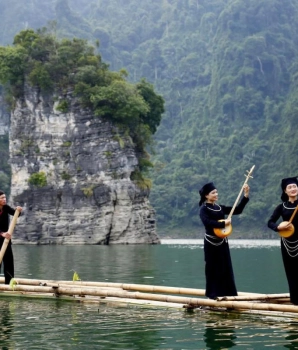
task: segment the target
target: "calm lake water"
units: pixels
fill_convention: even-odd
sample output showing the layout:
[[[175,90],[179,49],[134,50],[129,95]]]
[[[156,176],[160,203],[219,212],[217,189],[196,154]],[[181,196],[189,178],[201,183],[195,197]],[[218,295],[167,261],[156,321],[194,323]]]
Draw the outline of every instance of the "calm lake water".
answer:
[[[222,349],[298,349],[298,321],[278,317],[266,318],[252,315],[220,314],[211,314],[203,311],[187,312],[182,309],[158,308],[133,306],[125,307],[74,303],[60,300],[44,300],[4,297],[0,295],[0,349],[22,350],[33,349],[119,349],[123,350]],[[16,277],[49,279],[72,279],[73,271],[77,272],[82,280],[133,283],[196,288],[205,288],[203,249],[202,240],[164,240],[161,245],[147,246],[143,245],[105,246],[13,246],[16,269]],[[261,241],[230,240],[230,244],[236,282],[239,291],[267,293],[283,293],[288,291],[280,253],[279,241]]]

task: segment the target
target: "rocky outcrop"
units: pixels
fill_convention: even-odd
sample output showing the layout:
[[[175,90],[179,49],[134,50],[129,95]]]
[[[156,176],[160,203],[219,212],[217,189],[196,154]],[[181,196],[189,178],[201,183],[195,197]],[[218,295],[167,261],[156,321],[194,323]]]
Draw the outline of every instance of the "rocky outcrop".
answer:
[[[11,203],[24,207],[24,215],[19,218],[13,241],[18,244],[114,244],[159,243],[155,225],[155,213],[148,200],[149,191],[138,187],[130,178],[133,171],[137,170],[138,162],[134,146],[129,136],[110,122],[94,116],[91,111],[83,109],[71,95],[66,96],[69,106],[67,113],[58,112],[59,98],[55,103],[52,97],[44,98],[35,90],[27,88],[24,101],[19,101],[11,117],[10,136],[10,159],[12,170]]]
[[[9,131],[10,115],[5,105],[3,96],[0,90],[0,136],[5,135],[7,135]]]

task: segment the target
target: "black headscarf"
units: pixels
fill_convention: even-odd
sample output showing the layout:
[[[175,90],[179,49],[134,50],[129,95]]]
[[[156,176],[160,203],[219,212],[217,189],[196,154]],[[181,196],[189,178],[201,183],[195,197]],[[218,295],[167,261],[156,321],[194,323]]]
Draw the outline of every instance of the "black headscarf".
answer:
[[[199,206],[201,206],[206,199],[205,196],[207,195],[216,188],[213,182],[212,182],[205,184],[199,191],[199,193],[201,197],[201,198],[199,202]]]
[[[281,200],[284,202],[288,201],[288,195],[284,192],[286,188],[289,184],[296,184],[298,187],[298,181],[297,177],[289,177],[291,178],[286,178],[282,179],[281,183],[281,187],[282,191]]]

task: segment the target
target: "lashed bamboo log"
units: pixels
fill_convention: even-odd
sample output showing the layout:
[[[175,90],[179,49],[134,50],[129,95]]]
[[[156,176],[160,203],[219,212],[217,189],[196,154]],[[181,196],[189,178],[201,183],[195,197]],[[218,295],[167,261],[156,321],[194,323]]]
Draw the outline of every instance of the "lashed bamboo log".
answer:
[[[244,296],[232,296],[218,297],[217,300],[220,301],[246,301],[263,300],[267,300],[289,298],[289,293],[284,293],[280,294],[257,294],[252,296],[246,295],[248,296],[242,295]]]
[[[276,299],[268,299],[269,302],[279,304],[287,304],[291,303],[290,301],[290,297],[286,298]]]
[[[152,285],[132,284],[106,282],[75,281],[57,280],[28,279],[20,278],[15,278],[17,283],[23,285],[37,285],[35,286],[44,285],[55,285],[59,286],[66,285],[80,287],[80,286],[87,287],[101,287],[120,288],[124,290],[140,291],[147,292],[169,293],[176,294],[181,294],[201,296],[205,295],[205,289],[180,288],[176,287],[156,286]],[[0,278],[0,283],[5,280]]]
[[[151,285],[135,284],[104,282],[77,281],[53,280],[35,279],[15,278],[18,284],[35,285],[48,285],[52,284],[57,285],[68,285],[81,286],[104,287],[121,288],[124,290],[128,290],[132,291],[164,293],[178,294],[200,296],[205,296],[205,289],[186,288],[172,287]],[[265,294],[239,292],[238,295],[263,295]],[[0,277],[0,282],[2,281]]]
[[[8,233],[12,236],[17,220],[18,216],[19,216],[20,212],[17,208],[11,221],[9,226]],[[0,253],[0,264],[1,264],[5,253],[10,240],[6,238],[5,238],[2,245]]]
[[[298,306],[290,305],[280,305],[276,304],[241,301],[220,301],[208,299],[187,297],[173,296],[135,292],[117,291],[97,288],[73,287],[69,288],[40,286],[16,285],[13,290],[20,292],[39,293],[48,293],[57,295],[86,296],[111,297],[131,299],[148,300],[184,304],[195,307],[206,306],[217,308],[225,308],[234,309],[253,310],[272,311],[294,313],[298,313]],[[5,291],[12,291],[9,285],[0,285],[0,290]]]

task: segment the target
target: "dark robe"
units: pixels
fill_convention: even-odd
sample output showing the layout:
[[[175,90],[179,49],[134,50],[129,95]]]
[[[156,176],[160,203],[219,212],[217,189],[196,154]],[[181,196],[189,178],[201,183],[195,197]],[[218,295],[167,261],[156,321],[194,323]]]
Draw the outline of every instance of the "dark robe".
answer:
[[[225,222],[217,222],[223,219],[231,212],[232,207],[215,204],[204,203],[200,210],[200,217],[205,227],[204,249],[205,259],[206,290],[205,295],[211,299],[215,299],[220,296],[237,296],[237,291],[235,283],[233,270],[229,247],[228,240],[227,238],[222,239],[217,237],[214,233],[213,228],[225,228]],[[233,215],[241,214],[245,206],[248,202],[250,198],[243,197],[239,204],[235,209]]]
[[[293,304],[298,305],[298,215],[297,213],[292,222],[295,228],[294,234],[290,237],[286,238],[281,238],[281,249],[284,266],[289,287],[290,299]],[[278,232],[277,228],[278,226],[277,221],[281,222],[280,218],[282,218],[282,221],[288,221],[292,215],[294,210],[298,204],[298,200],[293,203],[288,201],[281,204],[276,207],[268,222],[268,227],[277,232]]]
[[[11,279],[14,277],[14,263],[11,240],[10,240],[5,253],[3,257],[4,273],[5,280],[5,284],[9,284]],[[7,232],[9,228],[9,215],[14,215],[15,211],[16,210],[12,208],[8,205],[4,205],[2,209],[2,212],[0,212],[0,233],[5,232]],[[5,239],[5,238],[0,235],[0,250],[2,246]],[[0,267],[1,269],[1,264]]]

